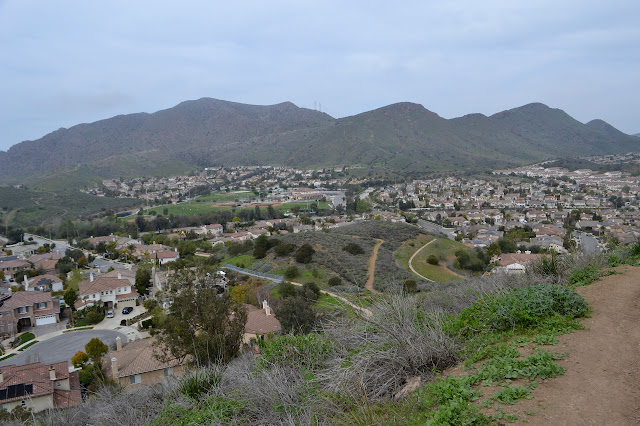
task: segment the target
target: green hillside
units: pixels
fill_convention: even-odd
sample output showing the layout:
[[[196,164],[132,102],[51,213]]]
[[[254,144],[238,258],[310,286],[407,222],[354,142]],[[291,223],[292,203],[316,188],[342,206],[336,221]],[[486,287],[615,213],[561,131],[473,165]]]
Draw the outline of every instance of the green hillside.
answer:
[[[600,119],[582,125],[563,111],[540,104],[530,104],[488,116],[473,114],[447,120],[415,103],[398,103],[350,117],[335,119],[323,113],[298,107],[290,103],[267,106],[255,106],[204,98],[151,114],[132,114],[58,130],[36,141],[23,142],[0,154],[1,181],[12,183],[26,182],[47,188],[59,189],[105,178],[181,173],[198,166],[259,165],[284,165],[294,167],[361,165],[372,169],[399,173],[450,170],[474,170],[515,166],[553,158],[622,153],[639,150],[638,138],[622,133]],[[42,184],[43,179],[58,182]]]
[[[67,218],[74,218],[96,214],[108,209],[117,210],[131,208],[139,205],[140,201],[136,199],[100,197],[79,192],[74,190],[52,191],[36,191],[6,187],[0,187],[0,210],[5,211],[11,220],[11,224],[21,226],[35,226],[55,220],[59,222]]]

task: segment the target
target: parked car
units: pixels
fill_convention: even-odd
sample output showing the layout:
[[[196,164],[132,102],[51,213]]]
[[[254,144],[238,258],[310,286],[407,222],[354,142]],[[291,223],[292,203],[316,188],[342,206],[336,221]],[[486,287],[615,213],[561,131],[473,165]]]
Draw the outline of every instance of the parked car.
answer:
[[[128,314],[132,312],[133,310],[133,308],[131,307],[126,307],[122,309],[122,313],[124,314]]]
[[[107,311],[106,317],[109,318],[113,318],[114,316],[114,311],[112,310],[108,310],[110,311]]]

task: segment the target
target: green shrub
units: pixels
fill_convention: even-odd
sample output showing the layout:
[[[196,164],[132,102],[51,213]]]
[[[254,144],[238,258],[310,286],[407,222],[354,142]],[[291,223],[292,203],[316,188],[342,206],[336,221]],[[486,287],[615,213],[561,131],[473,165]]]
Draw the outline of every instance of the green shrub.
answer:
[[[321,367],[329,355],[332,349],[332,345],[329,340],[318,334],[308,334],[306,335],[292,335],[280,336],[266,343],[261,343],[260,348],[260,357],[258,360],[258,366],[264,368],[274,365],[306,369],[313,370]]]
[[[439,264],[439,260],[438,257],[432,254],[427,257],[427,263],[431,264],[432,265],[437,265]]]
[[[297,292],[296,286],[289,282],[285,281],[284,281],[277,285],[278,294],[285,299],[289,297],[294,296],[298,293]]]
[[[284,277],[287,279],[293,279],[299,276],[300,272],[297,266],[293,265],[287,268],[284,273]]]
[[[477,333],[506,330],[517,327],[524,328],[534,325],[546,318],[557,314],[574,318],[584,316],[587,311],[587,304],[583,297],[572,290],[562,286],[550,284],[541,284],[523,288],[504,294],[489,294],[482,297],[470,307],[463,309],[459,315],[453,318],[450,324],[449,331],[457,335],[469,337]]]
[[[216,386],[220,384],[221,378],[221,372],[215,367],[211,367],[209,368],[204,368],[188,371],[180,380],[177,388],[180,393],[192,399],[197,400],[200,396],[208,393]]]
[[[274,250],[276,256],[282,257],[287,256],[293,252],[296,248],[296,245],[292,243],[284,243],[277,245]]]
[[[417,293],[418,289],[417,288],[417,284],[416,280],[411,279],[407,279],[403,284],[403,292],[405,293],[414,294],[412,293]]]
[[[338,286],[342,285],[342,281],[340,277],[334,276],[335,277],[331,277],[328,281],[328,285],[331,287]]]
[[[305,243],[296,251],[295,258],[296,262],[301,263],[307,264],[311,262],[313,255],[315,251],[311,245]]]
[[[356,243],[352,242],[343,246],[342,250],[347,252],[353,255],[357,255],[364,254],[365,250],[359,245]]]
[[[598,267],[591,265],[580,268],[574,269],[568,279],[568,282],[571,287],[577,287],[587,285],[592,283],[598,280],[602,275]]]

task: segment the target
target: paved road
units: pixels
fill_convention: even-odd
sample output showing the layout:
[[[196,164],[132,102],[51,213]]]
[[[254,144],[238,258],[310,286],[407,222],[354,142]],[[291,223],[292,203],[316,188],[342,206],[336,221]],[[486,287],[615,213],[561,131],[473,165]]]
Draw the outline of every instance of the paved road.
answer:
[[[455,240],[455,229],[449,228],[445,228],[434,223],[423,220],[418,220],[418,225],[428,231],[436,233],[441,233],[447,236],[450,240]]]
[[[582,248],[585,253],[590,253],[599,252],[600,250],[597,239],[590,235],[585,233],[580,233],[579,236]]]
[[[74,354],[80,350],[84,351],[84,347],[92,338],[97,337],[111,348],[115,348],[115,340],[117,336],[121,337],[123,343],[127,343],[127,336],[119,332],[111,330],[93,330],[77,331],[63,334],[38,343],[30,347],[21,353],[4,361],[0,362],[0,366],[7,365],[22,365],[38,361],[49,363],[65,361],[69,361]]]
[[[124,264],[108,260],[101,257],[97,257],[91,264],[92,267],[96,267],[92,265],[97,265],[101,272],[106,272],[112,267],[115,269],[130,269],[131,265]]]

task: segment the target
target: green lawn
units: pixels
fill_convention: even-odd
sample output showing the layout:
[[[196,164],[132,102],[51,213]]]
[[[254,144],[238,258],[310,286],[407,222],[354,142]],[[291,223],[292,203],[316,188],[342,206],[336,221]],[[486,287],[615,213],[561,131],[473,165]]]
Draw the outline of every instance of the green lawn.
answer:
[[[326,288],[327,281],[333,276],[328,269],[315,265],[307,265],[296,263],[291,264],[287,263],[281,263],[273,266],[275,267],[269,272],[277,275],[284,275],[287,268],[293,265],[297,266],[300,273],[297,277],[290,280],[295,282],[302,283],[314,282],[322,288]]]
[[[191,201],[178,204],[173,204],[157,206],[143,211],[148,216],[152,210],[157,214],[168,215],[190,215],[205,214],[214,211],[226,211],[233,210],[254,209],[255,207],[216,206],[209,202],[197,202],[193,200]],[[308,203],[293,202],[273,207],[276,210],[284,212],[291,212],[292,208],[297,207],[303,209],[307,207]],[[330,207],[327,202],[318,202],[319,209],[329,209]],[[270,203],[262,203],[258,205],[264,212]],[[166,208],[168,213],[163,213]]]
[[[332,296],[322,293],[321,293],[317,300],[315,307],[318,311],[323,312],[331,311],[336,309],[347,310],[352,310],[353,308],[348,305],[344,302]]]
[[[417,238],[406,241],[395,251],[394,256],[398,265],[405,270],[410,271],[408,266],[408,262],[412,255],[425,244],[430,241],[434,239],[434,237],[430,235],[420,234]]]
[[[256,197],[254,193],[250,191],[233,191],[235,192],[223,193],[211,194],[204,196],[200,196],[194,199],[194,201],[199,202],[225,202],[239,200],[248,200]]]
[[[436,282],[445,282],[460,279],[457,275],[443,266],[447,263],[455,259],[455,251],[461,249],[468,250],[467,247],[457,242],[443,238],[436,238],[434,242],[421,251],[413,260],[412,265],[418,273]],[[426,244],[435,238],[428,235],[421,235],[416,238],[405,242],[398,248],[394,254],[395,259],[398,265],[409,272],[408,261],[415,252]],[[428,264],[426,260],[430,255],[434,255],[440,259],[440,265],[434,265]]]
[[[226,264],[228,263],[239,267],[248,269],[251,265],[257,261],[251,254],[240,255],[235,257],[224,260],[221,264]]]

